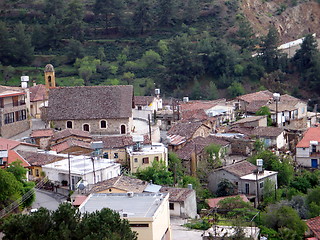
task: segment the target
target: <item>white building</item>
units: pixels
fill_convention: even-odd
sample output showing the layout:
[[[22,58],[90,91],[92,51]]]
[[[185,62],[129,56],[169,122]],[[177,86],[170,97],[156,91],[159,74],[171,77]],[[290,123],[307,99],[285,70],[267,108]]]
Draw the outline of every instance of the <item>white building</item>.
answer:
[[[300,142],[297,144],[296,149],[296,160],[297,164],[301,166],[306,167],[318,168],[318,167],[320,163],[320,148],[319,144],[320,140],[320,127],[312,127],[307,130],[304,135]]]
[[[170,240],[171,238],[170,218],[169,209],[169,194],[165,193],[135,193],[130,192],[126,193],[116,193],[108,194],[110,193],[91,194],[79,207],[79,211],[82,213],[92,213],[100,210],[104,208],[109,208],[119,213],[120,217],[128,220],[132,231],[136,231],[138,234],[138,240]]]
[[[92,160],[91,157],[85,156],[69,156],[65,155],[66,157],[65,159],[48,164],[42,166],[42,169],[45,173],[49,180],[63,185],[69,184],[69,168],[70,166],[71,189],[75,189],[75,184],[77,184],[81,179],[86,181],[88,184],[92,184],[115,177],[120,175],[120,164],[112,162],[112,160],[101,158],[98,160],[96,159]]]
[[[128,157],[130,165],[130,169],[131,173],[136,173],[138,169],[144,169],[149,166],[152,166],[153,161],[162,161],[167,167],[168,163],[168,151],[166,147],[161,143],[154,143],[150,145],[142,145],[141,142],[137,142],[136,145],[128,147],[127,149]]]

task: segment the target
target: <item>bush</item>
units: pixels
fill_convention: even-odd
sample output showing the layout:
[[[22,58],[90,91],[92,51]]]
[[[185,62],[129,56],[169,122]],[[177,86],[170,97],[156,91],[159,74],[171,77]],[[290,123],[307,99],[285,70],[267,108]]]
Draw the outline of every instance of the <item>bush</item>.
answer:
[[[195,222],[185,224],[184,226],[192,229],[205,230],[209,229],[211,226],[208,221],[204,220],[200,220]]]

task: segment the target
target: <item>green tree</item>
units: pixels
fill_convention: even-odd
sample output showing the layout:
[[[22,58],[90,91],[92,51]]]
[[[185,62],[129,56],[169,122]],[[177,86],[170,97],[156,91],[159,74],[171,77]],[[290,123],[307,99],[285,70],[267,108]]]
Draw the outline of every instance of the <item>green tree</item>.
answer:
[[[8,205],[13,201],[17,200],[21,195],[21,190],[23,186],[22,183],[17,180],[13,174],[3,169],[0,169],[0,208],[2,208]]]
[[[5,85],[8,85],[9,82],[14,75],[15,71],[15,68],[9,65],[10,66],[4,67],[3,68],[3,77]]]
[[[307,228],[305,223],[301,220],[297,212],[292,208],[288,206],[284,206],[280,204],[275,204],[277,205],[272,205],[267,208],[267,212],[261,215],[263,223],[263,224],[269,228],[271,228],[279,232],[280,229],[286,228],[291,230],[297,234],[297,238],[294,239],[302,239]]]
[[[0,38],[0,62],[5,65],[9,64],[11,63],[12,53],[12,42],[10,41],[10,37],[8,29],[5,22],[0,21],[0,33],[1,31]]]
[[[94,59],[93,57],[89,57],[87,56],[81,59],[77,58],[75,63],[74,66],[78,68],[79,76],[83,79],[86,86],[90,84],[90,79],[93,73],[96,73],[97,69],[97,67],[100,63],[100,60],[98,59]]]
[[[98,17],[100,13],[101,14],[104,15],[105,23],[105,28],[107,29],[110,27],[117,27],[122,23],[123,19],[123,11],[125,6],[123,0],[96,0],[95,3],[94,8],[94,12]]]
[[[84,49],[82,43],[80,41],[73,39],[71,39],[68,44],[67,48],[66,49],[66,54],[70,63],[74,63],[78,57],[80,59],[84,57]]]
[[[219,98],[218,91],[216,84],[214,82],[210,81],[208,91],[207,98],[210,100],[214,100]]]
[[[280,57],[280,53],[278,49],[277,48],[279,44],[279,38],[278,33],[275,27],[274,26],[270,26],[268,33],[266,36],[262,38],[261,51],[260,57],[267,72],[271,72],[279,68],[279,63],[278,61]]]
[[[246,52],[244,51],[252,52],[254,48],[257,43],[257,39],[256,39],[252,28],[249,21],[245,20],[246,19],[241,19],[238,23],[238,30],[236,34],[235,38],[233,41],[241,47],[241,52]]]
[[[9,239],[23,240],[44,239],[69,239],[80,240],[84,239],[91,240],[95,239],[136,240],[137,238],[137,234],[131,230],[130,226],[127,220],[122,220],[117,212],[105,208],[100,211],[97,211],[93,213],[85,213],[81,218],[79,211],[69,204],[61,204],[57,210],[52,212],[46,209],[42,208],[35,212],[28,215],[24,214],[20,214],[14,215],[4,221],[0,228],[5,235],[4,240]]]
[[[170,171],[168,171],[168,169],[162,161],[158,162],[159,161],[153,161],[151,166],[148,167],[142,170],[138,169],[136,175],[139,179],[143,180],[148,181],[152,180],[153,183],[161,185],[172,185],[173,183],[173,176],[172,178],[173,173]]]
[[[241,83],[237,82],[233,82],[227,89],[228,96],[231,98],[232,98],[245,94],[245,90]]]
[[[218,190],[217,188],[216,194],[218,197],[234,195],[236,192],[236,186],[228,180],[226,179],[224,179],[220,181],[218,185]]]
[[[14,32],[13,53],[13,55],[16,63],[26,64],[30,64],[33,58],[34,52],[34,48],[31,43],[31,37],[27,30],[26,31],[25,25],[20,22],[16,25]]]
[[[181,160],[178,158],[177,154],[173,152],[169,152],[168,155],[168,170],[173,173],[174,180],[174,184],[178,184],[184,175],[184,168],[183,168]]]
[[[157,20],[159,25],[162,26],[168,26],[173,24],[173,19],[175,14],[174,14],[176,10],[176,6],[175,1],[171,0],[158,0],[156,10],[157,8]]]
[[[134,24],[139,30],[138,30],[140,34],[144,34],[145,32],[146,31],[152,27],[154,23],[154,14],[152,11],[152,5],[151,0],[141,0],[139,1],[138,1],[134,10],[133,22]]]
[[[14,175],[18,181],[23,182],[27,179],[26,178],[27,169],[25,169],[21,164],[23,163],[20,160],[19,161],[15,161],[10,164],[6,170]]]
[[[272,122],[270,109],[266,106],[262,106],[255,114],[257,116],[267,116],[267,124],[268,126],[272,126]]]
[[[72,0],[72,1],[68,3],[66,10],[66,15],[64,19],[63,20],[65,27],[65,35],[69,37],[71,37],[77,40],[83,40],[84,36],[84,24],[83,20],[84,16],[84,6],[82,1],[78,0]]]
[[[98,50],[97,55],[98,59],[102,62],[106,60],[106,56],[104,50],[104,48],[103,47],[99,47]]]

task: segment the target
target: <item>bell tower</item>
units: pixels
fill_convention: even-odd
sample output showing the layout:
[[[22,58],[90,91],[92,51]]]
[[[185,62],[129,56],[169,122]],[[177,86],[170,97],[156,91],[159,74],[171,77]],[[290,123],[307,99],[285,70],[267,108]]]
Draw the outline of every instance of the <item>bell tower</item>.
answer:
[[[45,86],[47,91],[50,89],[48,88],[56,87],[55,77],[55,73],[53,65],[49,64],[48,63],[45,67],[44,73],[45,81]]]

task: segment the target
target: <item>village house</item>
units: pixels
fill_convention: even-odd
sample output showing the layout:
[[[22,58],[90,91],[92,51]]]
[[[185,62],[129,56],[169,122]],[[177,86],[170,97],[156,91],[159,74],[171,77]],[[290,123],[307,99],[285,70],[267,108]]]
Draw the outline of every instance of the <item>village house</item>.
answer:
[[[223,200],[233,198],[239,198],[241,201],[249,203],[250,202],[246,195],[242,194],[237,194],[239,195],[234,195],[222,197],[212,198],[206,200],[210,208],[213,209],[217,210],[219,213],[220,211],[222,212],[226,210],[227,209],[222,209],[220,205],[219,204],[220,201]]]
[[[141,141],[137,141],[135,145],[127,147],[127,151],[129,164],[131,173],[135,173],[139,170],[142,170],[152,165],[154,161],[160,162],[160,161],[164,163],[166,167],[167,165],[168,167],[168,149],[161,143],[153,143],[149,145],[143,145]]]
[[[47,164],[50,163],[61,160],[65,158],[66,157],[62,155],[52,154],[46,151],[36,152],[27,151],[19,150],[16,152],[29,164],[28,169],[28,176],[30,181],[33,181],[38,179],[44,177],[43,173],[42,166]]]
[[[195,190],[192,189],[192,187],[188,188],[180,188],[166,187],[162,187],[159,192],[165,193],[169,193],[169,204],[170,216],[172,216],[184,218],[195,218],[197,215],[197,208],[196,195]]]
[[[192,175],[196,175],[197,167],[201,161],[207,161],[208,155],[208,153],[204,149],[212,144],[217,145],[220,147],[219,153],[219,157],[223,157],[230,153],[230,143],[220,138],[214,137],[215,136],[201,137],[200,136],[191,140],[185,144],[185,145],[175,152],[179,158],[180,159],[182,160],[182,163],[188,173]]]
[[[265,181],[269,179],[275,186],[277,189],[277,172],[260,169],[256,166],[247,161],[242,161],[229,165],[216,169],[209,175],[208,180],[208,187],[210,191],[214,193],[218,190],[218,186],[221,181],[225,179],[231,182],[235,186],[237,193],[246,195],[250,198],[259,199],[263,196],[263,192]]]
[[[41,111],[42,107],[45,107],[47,103],[47,90],[45,86],[46,85],[40,84],[36,85],[35,85],[29,88],[30,96],[30,115],[35,118],[41,118]]]
[[[267,116],[249,116],[251,117],[247,117],[234,122],[231,124],[232,126],[247,127],[266,127],[267,125]]]
[[[101,86],[79,87],[74,87],[52,88],[49,92],[49,97],[47,118],[56,129],[74,129],[86,131],[92,134],[112,135],[121,134],[129,134],[131,131],[133,118],[132,117],[132,108],[134,108],[133,93],[133,87],[128,85],[129,86]]]
[[[100,158],[92,158],[89,156],[71,156],[65,155],[63,160],[53,162],[42,166],[42,171],[45,173],[49,180],[63,186],[69,186],[71,178],[71,184],[70,186],[73,191],[76,187],[76,184],[81,180],[85,180],[89,184],[94,184],[98,182],[106,180],[114,177],[120,175],[120,164],[114,162],[108,159]],[[70,176],[68,175],[70,170]]]
[[[303,138],[300,140],[296,146],[296,161],[299,166],[311,168],[318,168],[318,167],[320,163],[320,148],[319,144],[320,140],[320,127],[310,127],[304,134]]]
[[[136,231],[138,234],[138,240],[156,240],[171,239],[170,215],[169,212],[169,194],[165,193],[134,193],[130,192],[128,193],[116,193],[110,194],[106,193],[94,194],[89,195],[87,199],[79,206],[80,213],[92,213],[100,210],[103,208],[109,208],[119,213],[121,218],[128,220],[132,231]]]
[[[30,141],[35,144],[39,146],[40,149],[47,149],[50,144],[51,137],[53,136],[54,132],[54,130],[52,129],[38,129],[36,130],[32,130],[31,134],[30,135]]]
[[[13,137],[14,136],[29,129],[30,127],[30,121],[28,118],[28,110],[30,106],[30,99],[29,92],[25,89],[17,87],[12,87],[0,86],[0,136],[7,138]]]
[[[155,96],[134,96],[135,109],[138,110],[143,110],[152,111],[150,112],[158,111],[162,109],[162,100],[159,95]]]
[[[199,136],[203,137],[207,137],[210,133],[212,129],[211,128],[206,122],[198,121],[190,122],[186,121],[188,122],[179,122],[172,126],[167,133],[167,136],[169,141],[168,146],[169,150],[174,151],[175,151],[179,149],[187,142]]]
[[[308,230],[306,234],[306,237],[309,237],[304,239],[309,240],[319,240],[320,238],[320,216],[318,216],[307,220],[306,219],[306,223],[308,227]]]

